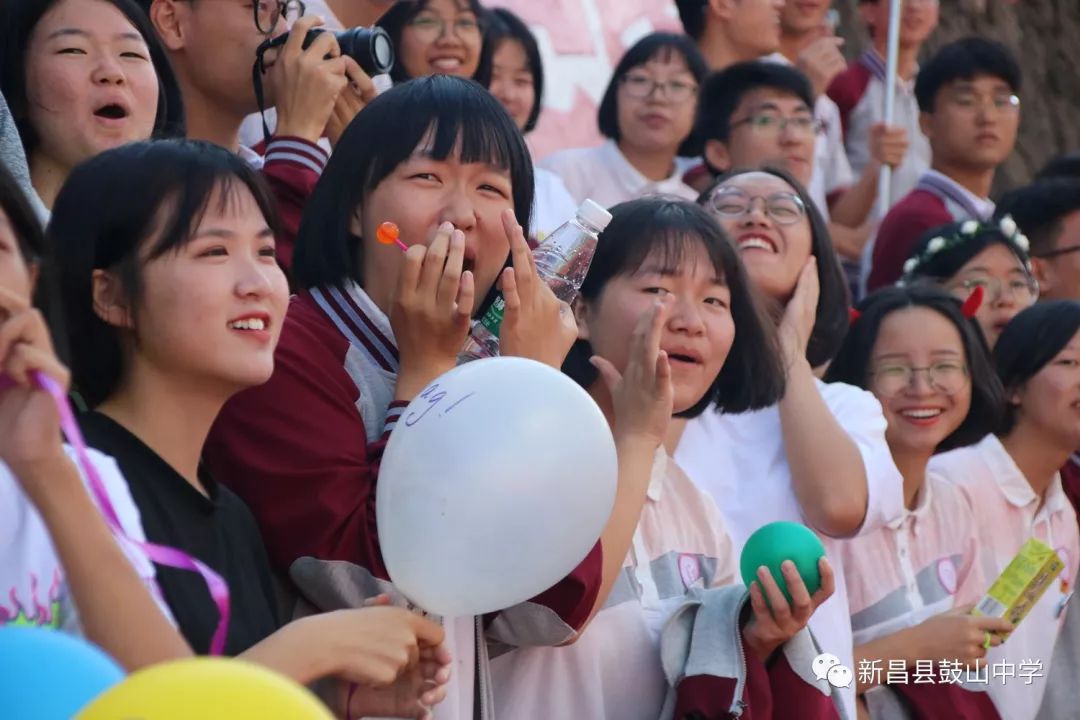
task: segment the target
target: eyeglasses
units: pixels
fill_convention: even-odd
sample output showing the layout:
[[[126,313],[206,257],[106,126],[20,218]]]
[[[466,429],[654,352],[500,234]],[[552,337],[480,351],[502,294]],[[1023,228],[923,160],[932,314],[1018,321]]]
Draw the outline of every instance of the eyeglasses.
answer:
[[[457,38],[464,40],[476,38],[481,34],[481,23],[473,16],[461,16],[449,22],[440,16],[433,14],[420,14],[411,20],[408,24],[414,31],[430,40],[436,40],[445,34],[448,26],[452,28],[453,33]]]
[[[697,92],[698,88],[696,84],[676,80],[664,81],[656,81],[645,75],[633,73],[624,76],[621,82],[628,96],[640,99],[648,98],[657,90],[661,91],[661,96],[672,103],[681,104],[691,99]]]
[[[956,107],[966,112],[973,112],[979,109],[989,107],[1000,112],[1012,113],[1017,111],[1020,106],[1020,98],[1014,94],[998,93],[991,96],[978,95],[972,91],[963,90],[950,95],[950,102]]]
[[[976,288],[982,288],[987,302],[996,303],[1001,299],[1003,292],[1007,289],[1010,297],[1016,302],[1023,304],[1031,304],[1038,298],[1039,290],[1037,281],[1031,276],[1015,277],[1005,282],[995,277],[986,277],[968,278],[956,283],[947,284],[946,289],[961,301],[966,300]]]
[[[256,27],[263,36],[272,34],[280,19],[284,17],[288,27],[306,13],[306,4],[300,0],[279,0],[271,2],[257,0],[252,4]]]
[[[753,131],[765,134],[778,135],[784,132],[789,126],[800,135],[812,136],[820,132],[823,126],[820,120],[808,115],[802,115],[790,117],[783,117],[776,115],[762,114],[748,117],[732,123],[730,127],[735,128],[745,124],[749,126]]]
[[[930,386],[943,394],[952,395],[963,389],[968,381],[968,372],[965,365],[957,362],[941,362],[925,367],[914,367],[897,364],[882,365],[871,373],[874,392],[881,397],[890,398],[911,387],[919,373],[925,372]]]
[[[737,188],[719,188],[709,199],[709,205],[715,213],[724,218],[737,219],[751,212],[755,200],[761,200],[766,215],[780,225],[793,225],[806,216],[806,206],[797,195],[786,192],[779,192],[766,196],[750,196]]]

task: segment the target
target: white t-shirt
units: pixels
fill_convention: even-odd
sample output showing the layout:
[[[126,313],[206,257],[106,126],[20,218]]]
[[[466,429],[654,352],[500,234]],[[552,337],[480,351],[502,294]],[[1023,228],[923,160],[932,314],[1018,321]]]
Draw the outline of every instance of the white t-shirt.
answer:
[[[682,182],[682,174],[679,164],[673,158],[673,172],[669,177],[659,181],[651,181],[629,163],[612,139],[598,147],[572,149],[559,152],[545,158],[540,164],[544,168],[555,173],[561,178],[574,201],[579,204],[585,199],[591,199],[604,207],[610,207],[619,203],[647,196],[673,196],[696,202],[698,193]]]
[[[0,626],[7,624],[41,626],[60,628],[73,633],[81,633],[75,606],[67,588],[62,568],[43,520],[5,464],[0,460]],[[91,449],[89,455],[127,536],[136,541],[145,541],[140,515],[118,466],[113,458]],[[116,538],[166,616],[171,620],[171,615],[156,583],[154,565],[142,550],[122,538]],[[79,467],[74,451],[65,447],[71,460]]]
[[[535,193],[530,236],[538,243],[567,221],[574,218],[578,207],[560,177],[554,173],[539,167],[534,167]]]
[[[806,522],[793,488],[789,461],[785,452],[778,405],[761,410],[730,415],[709,410],[688,423],[675,454],[676,461],[699,486],[713,497],[720,509],[738,553],[755,530],[768,523],[778,521]],[[893,462],[885,437],[886,422],[879,403],[871,393],[843,383],[823,384],[816,384],[833,415],[859,448],[868,479],[868,501],[866,515],[859,534],[875,531],[903,513],[902,479]],[[855,673],[852,633],[841,555],[837,539],[821,537],[836,578],[836,593],[812,615],[809,625],[823,652],[833,653]],[[856,717],[854,685],[840,691],[849,717]]]

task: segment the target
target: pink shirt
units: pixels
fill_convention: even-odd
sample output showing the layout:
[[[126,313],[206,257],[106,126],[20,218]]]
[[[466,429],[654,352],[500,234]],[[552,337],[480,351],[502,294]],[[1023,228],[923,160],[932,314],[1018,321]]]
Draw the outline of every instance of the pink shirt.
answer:
[[[992,671],[995,663],[1012,663],[1016,669],[1017,676],[989,678],[988,690],[1002,718],[1010,720],[1031,720],[1038,711],[1069,594],[1069,583],[1076,574],[1080,548],[1080,535],[1074,510],[1063,491],[1060,476],[1056,474],[1043,499],[1037,495],[998,438],[990,435],[977,445],[952,451],[932,459],[931,469],[964,488],[972,502],[979,531],[983,571],[988,583],[992,583],[1015,556],[1028,539],[1034,537],[1056,549],[1066,567],[1004,644],[988,652],[987,662]],[[1021,664],[1040,664],[1038,674],[1028,679],[1020,679]]]
[[[913,508],[875,532],[855,537],[839,545],[847,588],[855,645],[860,645],[918,624],[955,606],[978,602],[988,585],[983,578],[973,507],[963,489],[929,472]]]

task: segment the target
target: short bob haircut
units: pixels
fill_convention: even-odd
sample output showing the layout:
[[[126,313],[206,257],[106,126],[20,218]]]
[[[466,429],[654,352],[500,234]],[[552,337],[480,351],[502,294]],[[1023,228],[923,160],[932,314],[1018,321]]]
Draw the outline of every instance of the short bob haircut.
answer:
[[[962,232],[962,228],[970,221],[964,221],[933,228],[923,233],[913,249],[908,261],[915,259],[917,263],[913,270],[904,272],[902,281],[908,283],[922,279],[929,279],[938,282],[945,282],[952,278],[963,266],[991,245],[999,244],[1009,249],[1026,271],[1030,267],[1027,253],[1002,233],[997,221],[978,223],[976,231],[970,235]],[[929,245],[936,237],[945,239],[946,247],[927,256]]]
[[[1053,256],[1056,243],[1062,232],[1066,216],[1080,211],[1080,172],[1075,176],[1054,176],[1038,180],[1032,184],[1009,191],[998,206],[998,214],[1011,216],[1030,241],[1030,253],[1032,257]]]
[[[712,139],[727,141],[730,135],[732,117],[745,95],[759,89],[771,90],[791,95],[803,101],[812,114],[815,104],[812,87],[806,76],[795,68],[778,63],[755,61],[737,63],[708,77],[700,91],[695,128],[695,134],[702,141]]]
[[[72,356],[73,383],[92,409],[110,396],[121,382],[125,368],[125,345],[122,332],[102,320],[93,309],[92,273],[96,268],[116,272],[130,307],[137,308],[143,291],[142,265],[186,246],[216,190],[222,203],[234,202],[237,191],[250,190],[272,231],[280,231],[273,198],[259,173],[240,157],[219,146],[200,141],[172,140],[134,143],[104,152],[77,167],[64,185],[55,204],[47,234],[55,252],[64,316],[69,319],[68,338]]]
[[[1040,302],[1020,312],[1007,324],[993,350],[993,359],[1007,398],[1004,416],[997,430],[999,436],[1009,435],[1018,423],[1018,407],[1007,399],[1055,358],[1080,330],[1080,302],[1073,300],[1057,300]]]
[[[936,287],[924,285],[911,287],[888,287],[873,293],[859,303],[857,309],[859,313],[825,375],[825,382],[842,382],[871,391],[870,378],[873,349],[885,318],[896,312],[916,307],[928,308],[946,319],[959,331],[964,349],[964,358],[971,384],[971,404],[964,421],[937,446],[935,453],[975,444],[998,427],[1003,411],[1004,397],[1001,384],[992,366],[984,337],[976,322],[964,316],[959,301]]]
[[[807,358],[812,367],[820,367],[829,362],[837,351],[847,331],[849,318],[850,294],[846,277],[835,252],[826,222],[803,186],[786,170],[769,166],[761,168],[736,169],[721,176],[698,197],[698,204],[707,207],[711,196],[716,189],[737,177],[749,173],[764,173],[774,175],[788,184],[805,206],[811,230],[811,254],[816,258],[820,291],[815,323],[807,348]]]
[[[952,42],[939,49],[920,69],[917,76],[914,91],[921,112],[934,113],[937,96],[942,88],[957,80],[972,80],[980,74],[999,78],[1009,86],[1013,93],[1019,93],[1021,86],[1021,70],[1013,53],[1001,43],[977,36],[972,36]]]
[[[523,20],[506,8],[495,8],[487,12],[489,25],[484,43],[490,46],[491,59],[494,63],[494,55],[503,43],[513,41],[519,43],[526,57],[528,68],[533,80],[534,94],[534,102],[522,132],[528,133],[535,129],[542,107],[544,80],[544,74],[541,56],[535,37]]]
[[[515,216],[522,227],[530,227],[534,190],[533,168],[527,145],[511,117],[489,92],[473,81],[440,74],[405,82],[378,96],[353,120],[342,137],[306,206],[295,246],[292,269],[295,286],[304,289],[323,286],[340,286],[350,279],[362,285],[362,240],[350,231],[351,217],[371,192],[427,138],[431,137],[430,155],[440,161],[459,151],[461,161],[487,163],[510,171]]]
[[[0,14],[0,88],[8,103],[29,160],[41,142],[30,122],[26,80],[26,56],[30,37],[43,16],[61,0],[4,0]],[[180,88],[165,50],[144,11],[132,0],[104,0],[119,9],[142,37],[147,46],[158,81],[158,103],[155,121],[151,137],[156,139],[181,137],[185,135],[185,115]]]
[[[595,255],[581,289],[581,301],[592,304],[600,301],[607,283],[615,277],[632,275],[656,252],[663,266],[675,271],[698,243],[704,247],[717,274],[728,288],[731,296],[731,312],[736,329],[734,341],[723,367],[708,392],[695,405],[675,416],[690,418],[700,415],[714,402],[718,412],[737,413],[767,407],[779,401],[785,391],[785,374],[774,325],[766,315],[736,250],[715,221],[700,207],[686,201],[659,197],[649,197],[621,203],[611,208],[612,221],[601,234]],[[586,389],[597,380],[598,373],[588,361],[593,353],[588,341],[577,340],[563,364],[563,371]]]
[[[611,140],[619,141],[621,137],[618,121],[617,95],[619,87],[630,70],[645,65],[648,61],[658,58],[664,59],[674,56],[681,57],[700,89],[708,74],[708,68],[702,55],[692,40],[684,35],[659,32],[654,32],[641,39],[624,54],[615,68],[598,110],[598,125],[600,133]],[[700,154],[700,144],[692,130],[678,150],[678,156],[695,157]]]
[[[419,14],[428,7],[430,0],[398,0],[378,20],[377,25],[388,33],[395,49],[400,48],[402,34],[406,26]],[[481,30],[482,42],[478,67],[472,78],[485,87],[489,86],[491,78],[491,50],[486,35],[487,13],[478,0],[454,0],[459,9],[470,11],[475,14]],[[395,84],[402,83],[412,79],[402,64],[399,55],[389,74]]]

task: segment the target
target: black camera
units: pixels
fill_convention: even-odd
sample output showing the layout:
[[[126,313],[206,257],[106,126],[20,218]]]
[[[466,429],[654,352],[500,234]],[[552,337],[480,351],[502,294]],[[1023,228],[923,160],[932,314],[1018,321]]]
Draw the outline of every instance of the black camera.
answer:
[[[368,76],[373,76],[388,73],[395,63],[395,53],[392,41],[388,33],[380,27],[375,26],[370,28],[358,27],[332,33],[336,38],[342,54],[352,57]],[[261,65],[263,53],[272,48],[280,48],[287,40],[290,34],[286,33],[278,37],[264,42],[257,51]],[[314,28],[308,31],[303,43],[303,48],[307,49],[321,33],[330,31],[319,28]]]

